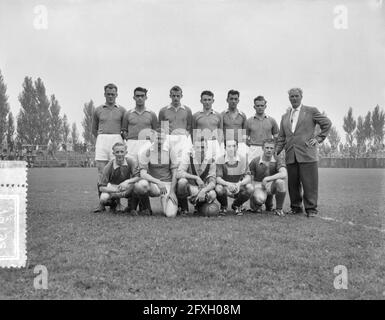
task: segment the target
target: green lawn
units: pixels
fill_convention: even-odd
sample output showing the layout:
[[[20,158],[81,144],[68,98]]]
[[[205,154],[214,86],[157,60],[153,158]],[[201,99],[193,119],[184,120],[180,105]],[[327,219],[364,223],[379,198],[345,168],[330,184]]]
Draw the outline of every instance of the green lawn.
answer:
[[[0,269],[0,298],[13,299],[71,298],[88,299],[266,299],[385,299],[385,276],[384,231],[385,208],[383,204],[385,187],[385,171],[378,169],[320,169],[320,216],[336,219],[336,221],[300,216],[246,215],[241,217],[231,216],[214,218],[194,217],[179,217],[171,220],[160,216],[144,217],[133,217],[108,214],[93,214],[90,210],[97,205],[95,180],[96,169],[31,169],[29,173],[28,216],[28,268],[10,270]],[[45,265],[49,271],[48,290],[34,290],[33,283],[35,265]],[[345,265],[348,270],[348,290],[336,290],[333,285],[335,275],[332,270],[338,265]]]

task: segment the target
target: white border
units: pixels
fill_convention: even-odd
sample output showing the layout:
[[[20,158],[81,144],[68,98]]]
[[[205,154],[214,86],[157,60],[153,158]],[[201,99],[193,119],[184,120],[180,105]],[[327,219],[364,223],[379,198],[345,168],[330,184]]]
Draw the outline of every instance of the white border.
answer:
[[[1,195],[0,193],[0,199],[7,199],[14,200],[15,204],[15,220],[14,218],[15,228],[14,244],[15,250],[15,256],[0,256],[0,261],[3,260],[11,260],[16,259],[16,260],[20,259],[19,244],[19,231],[20,233],[19,226],[19,217],[20,219],[19,212],[19,206],[20,196],[18,195]]]

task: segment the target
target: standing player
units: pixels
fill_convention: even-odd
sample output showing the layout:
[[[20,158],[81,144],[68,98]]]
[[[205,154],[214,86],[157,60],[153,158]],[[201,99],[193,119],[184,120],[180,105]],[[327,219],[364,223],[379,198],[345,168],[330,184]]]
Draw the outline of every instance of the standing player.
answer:
[[[256,114],[248,119],[246,126],[247,142],[250,147],[248,157],[250,163],[254,158],[263,154],[262,146],[265,139],[278,138],[279,129],[278,125],[275,119],[266,115],[265,110],[267,106],[267,102],[263,96],[259,96],[254,99],[254,107]]]
[[[126,158],[127,148],[125,144],[121,142],[116,142],[112,148],[113,152],[115,158],[109,161],[103,170],[99,186],[99,190],[101,191],[100,200],[100,208],[95,212],[100,212],[105,211],[105,206],[109,206],[111,211],[115,212],[119,211],[120,201],[121,198],[131,198],[128,202],[130,210],[134,210],[134,208],[130,208],[130,203],[132,203],[132,198],[135,192],[138,188],[137,183],[140,179],[137,171],[135,162],[131,157]]]
[[[147,99],[147,89],[139,87],[136,87],[134,91],[135,108],[127,111],[124,115],[122,128],[123,134],[125,138],[129,156],[132,156],[136,161],[138,158],[139,149],[145,144],[147,138],[151,136],[152,132],[157,129],[157,117],[155,113],[147,109],[145,103]],[[140,207],[140,211],[147,210],[151,212],[150,202],[148,197],[141,198]]]
[[[203,106],[203,110],[198,112],[193,115],[192,125],[193,133],[193,141],[197,140],[200,141],[201,137],[204,137],[207,142],[208,149],[207,152],[210,158],[216,159],[221,156],[222,152],[221,153],[220,143],[222,142],[223,128],[223,123],[221,115],[217,112],[212,109],[212,106],[214,102],[214,94],[210,91],[202,91],[200,103],[201,102]]]
[[[96,137],[95,154],[95,159],[98,172],[98,192],[100,197],[99,184],[103,170],[106,164],[113,158],[112,147],[116,142],[122,142],[121,132],[123,119],[125,111],[123,107],[116,104],[116,99],[118,95],[118,90],[115,84],[109,83],[104,88],[104,95],[106,100],[104,104],[96,108],[93,114],[92,129],[92,134]],[[100,207],[95,210],[97,212],[104,209]]]
[[[178,161],[181,161],[183,152],[187,152],[191,149],[192,143],[191,144],[192,124],[192,113],[190,108],[181,104],[181,98],[183,97],[182,90],[179,86],[173,86],[170,91],[171,104],[161,109],[159,113],[159,125],[167,134],[167,138],[171,147],[177,155]],[[188,210],[188,206],[187,199],[178,199],[178,203],[180,207],[180,211]]]
[[[212,203],[216,197],[215,189],[216,181],[216,164],[213,158],[208,157],[207,151],[208,147],[206,141],[203,137],[199,140],[195,140],[193,143],[193,147],[191,151],[185,154],[178,168],[177,176],[178,180],[177,185],[177,195],[181,198],[189,198],[190,202],[195,205],[196,210],[199,212],[204,203]],[[181,214],[187,214],[186,209]]]
[[[153,136],[152,143],[147,142],[147,144],[139,151],[139,168],[141,178],[147,180],[149,183],[149,190],[148,195],[152,197],[160,197],[161,204],[163,213],[168,217],[175,217],[177,213],[178,207],[177,199],[175,189],[176,189],[177,177],[176,173],[178,166],[177,156],[169,144],[164,131],[158,130],[158,134]]]
[[[235,199],[232,205],[232,208],[237,215],[243,215],[242,205],[248,200],[253,193],[253,187],[251,183],[251,179],[247,161],[247,155],[238,152],[238,141],[233,139],[231,140],[226,140],[226,153],[220,161],[218,161],[216,173],[217,179],[216,177],[217,184],[215,190],[216,190],[217,198],[221,205],[221,209],[220,214],[224,215],[227,213],[228,201],[227,197],[229,196]]]
[[[192,120],[192,113],[190,108],[181,104],[181,98],[183,97],[182,90],[179,86],[173,86],[170,91],[171,104],[165,107],[160,110],[158,119],[159,121],[159,127],[166,131],[167,137],[172,148],[174,148],[174,146],[179,158],[183,150],[188,150],[191,146]]]
[[[262,211],[261,206],[265,203],[267,211],[273,211],[272,202],[266,200],[270,197],[272,201],[272,196],[275,195],[276,203],[276,208],[273,212],[281,217],[285,214],[282,209],[286,193],[285,181],[287,174],[285,162],[282,157],[275,156],[275,139],[268,139],[263,142],[263,154],[253,159],[249,166],[250,172],[253,178],[254,184],[254,193],[251,199],[253,199],[256,206],[256,212],[261,213]]]
[[[122,129],[124,137],[125,137],[128,150],[128,154],[136,158],[140,149],[148,138],[151,137],[152,131],[157,129],[157,117],[155,113],[147,109],[145,103],[147,99],[147,89],[139,87],[137,87],[134,91],[135,108],[127,111],[124,115]]]
[[[238,110],[237,106],[239,102],[239,92],[235,90],[229,90],[227,97],[228,108],[226,111],[222,112],[223,126],[224,141],[229,140],[236,140],[238,143],[238,153],[246,156],[248,149],[245,142],[244,136],[246,136],[246,125],[247,119],[246,115],[242,112]]]

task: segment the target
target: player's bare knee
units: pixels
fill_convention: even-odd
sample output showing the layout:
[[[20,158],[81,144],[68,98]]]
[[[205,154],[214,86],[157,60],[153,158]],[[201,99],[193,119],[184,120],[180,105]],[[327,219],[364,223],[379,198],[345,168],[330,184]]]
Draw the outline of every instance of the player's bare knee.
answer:
[[[216,198],[216,192],[213,190],[212,190],[208,192],[207,197],[207,201],[209,202],[213,202]]]
[[[110,198],[110,194],[103,192],[102,194],[101,192],[100,198],[100,202],[101,204],[105,204]]]
[[[281,179],[278,179],[274,182],[276,183],[276,187],[278,192],[284,192],[286,191],[285,186],[285,181]]]
[[[185,193],[186,189],[188,185],[188,180],[184,178],[180,178],[177,182],[177,193],[181,194]]]
[[[265,203],[266,199],[266,195],[263,191],[257,190],[256,190],[253,195],[254,200],[257,205],[261,205]]]
[[[245,187],[245,189],[248,195],[251,196],[252,196],[255,190],[254,191],[254,186],[250,183],[248,183]]]
[[[225,195],[226,191],[225,193],[225,187],[224,189],[223,185],[217,184],[215,188],[216,193],[220,196]]]

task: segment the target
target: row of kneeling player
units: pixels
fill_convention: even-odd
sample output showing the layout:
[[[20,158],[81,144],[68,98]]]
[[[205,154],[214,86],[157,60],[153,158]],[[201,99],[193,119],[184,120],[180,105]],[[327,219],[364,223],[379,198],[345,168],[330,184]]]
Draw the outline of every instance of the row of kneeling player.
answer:
[[[153,136],[152,141],[147,141],[140,150],[136,158],[127,157],[127,145],[119,142],[113,146],[114,159],[105,166],[99,185],[100,197],[100,211],[104,211],[107,205],[111,211],[122,211],[136,216],[136,206],[149,197],[159,197],[163,214],[169,217],[190,214],[188,203],[193,205],[196,213],[203,215],[226,215],[228,208],[228,197],[233,198],[232,208],[238,216],[243,214],[243,204],[250,199],[250,209],[255,212],[262,212],[263,203],[267,211],[271,211],[280,216],[284,214],[282,209],[286,192],[285,181],[287,176],[285,163],[282,156],[276,156],[275,149],[275,142],[272,138],[263,142],[263,154],[252,159],[247,159],[247,155],[238,151],[238,143],[235,139],[226,141],[225,154],[217,161],[207,155],[207,141],[203,139],[195,141],[191,149],[181,155],[170,147],[165,134],[159,132]],[[120,198],[128,198],[128,204],[126,208],[121,208]],[[142,214],[151,214],[151,209],[146,209]],[[275,195],[276,206],[273,210],[273,199]],[[215,203],[215,199],[219,202],[220,208]]]

